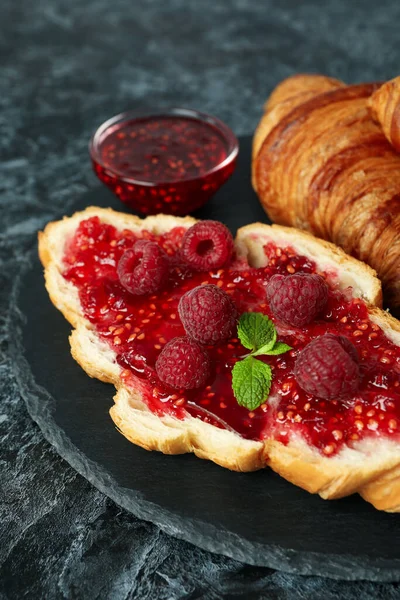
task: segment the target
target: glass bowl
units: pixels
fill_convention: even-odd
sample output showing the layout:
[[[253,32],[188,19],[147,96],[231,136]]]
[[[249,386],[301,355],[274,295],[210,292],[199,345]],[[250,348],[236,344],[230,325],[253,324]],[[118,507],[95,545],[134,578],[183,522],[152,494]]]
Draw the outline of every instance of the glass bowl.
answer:
[[[109,119],[99,127],[91,139],[89,148],[94,171],[100,180],[112,190],[122,202],[141,214],[147,215],[159,213],[178,215],[186,215],[203,206],[234,172],[239,148],[238,140],[228,126],[215,117],[193,110],[181,108],[172,108],[158,112],[126,112]]]

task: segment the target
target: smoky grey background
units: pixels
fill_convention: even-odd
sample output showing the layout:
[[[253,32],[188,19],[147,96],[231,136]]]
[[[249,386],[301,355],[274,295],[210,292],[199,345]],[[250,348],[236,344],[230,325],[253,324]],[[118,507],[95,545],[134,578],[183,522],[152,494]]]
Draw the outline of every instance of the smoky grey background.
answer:
[[[74,201],[98,185],[89,165],[87,146],[92,131],[107,118],[125,109],[177,105],[200,109],[224,119],[239,135],[252,133],[260,115],[262,105],[272,88],[283,78],[298,71],[320,72],[352,82],[392,78],[400,71],[399,40],[400,4],[392,0],[366,1],[180,0],[40,0],[2,0],[0,8],[0,439],[0,596],[5,598],[152,599],[288,598],[312,600],[342,598],[371,600],[400,598],[400,585],[332,581],[316,577],[300,577],[249,566],[202,551],[189,544],[173,539],[122,510],[78,475],[52,449],[28,415],[16,383],[9,354],[14,335],[7,333],[11,289],[15,276],[35,242],[36,231],[49,220],[68,212]]]

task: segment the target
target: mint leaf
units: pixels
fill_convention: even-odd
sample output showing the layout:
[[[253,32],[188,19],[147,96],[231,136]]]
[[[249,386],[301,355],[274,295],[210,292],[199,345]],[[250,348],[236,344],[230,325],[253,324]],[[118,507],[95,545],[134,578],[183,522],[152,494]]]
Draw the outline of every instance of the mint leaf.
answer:
[[[277,355],[282,354],[292,349],[290,346],[282,342],[277,341],[273,347],[274,348],[267,350],[269,351],[265,351],[265,348],[260,349],[258,352],[253,354],[254,356],[258,354],[258,353],[262,354],[271,355]],[[264,352],[261,351],[264,350]]]
[[[267,364],[250,356],[241,361],[237,362],[234,366],[232,372],[232,386],[235,397],[239,405],[247,408],[250,410],[254,410],[260,406],[268,397],[271,385],[272,377],[271,367]]]
[[[274,324],[267,316],[261,313],[243,313],[240,318],[238,326],[238,336],[241,342],[244,347],[253,351],[257,351],[261,348],[269,349],[273,347],[276,341],[277,336]]]

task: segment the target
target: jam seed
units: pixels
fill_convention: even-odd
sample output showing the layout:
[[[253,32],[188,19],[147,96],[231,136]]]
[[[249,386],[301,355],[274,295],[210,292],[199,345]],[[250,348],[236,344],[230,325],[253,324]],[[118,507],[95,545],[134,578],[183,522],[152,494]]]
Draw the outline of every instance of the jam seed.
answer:
[[[154,344],[154,348],[157,350],[161,350],[161,345],[157,344]]]
[[[362,331],[358,329],[352,332],[354,333],[352,335],[355,337],[359,337],[363,335],[363,331]]]
[[[343,432],[339,430],[333,430],[332,433],[333,436],[336,441],[340,441],[343,437]]]
[[[139,340],[143,340],[145,337],[145,333],[143,332],[137,336],[138,341]]]
[[[380,358],[380,362],[383,364],[390,364],[392,362],[390,358],[387,356],[383,356]]]
[[[122,314],[117,314],[116,316],[116,320],[119,321],[123,319],[124,318]]]
[[[394,419],[390,419],[388,423],[389,428],[393,430],[397,429],[397,421]]]
[[[364,331],[368,329],[368,324],[366,323],[362,323],[358,325],[358,329],[362,330]]]
[[[114,345],[120,345],[122,342],[120,337],[116,336],[115,336],[113,340]]]
[[[369,419],[368,424],[367,426],[369,430],[373,430],[373,431],[377,430],[378,426],[378,422],[377,421],[373,419]]]
[[[132,341],[136,338],[137,334],[135,333],[134,333],[130,335],[128,339],[128,342]]]
[[[363,407],[359,404],[354,407],[354,412],[356,412],[358,414],[362,414],[363,410]]]
[[[356,420],[355,423],[356,428],[360,431],[363,430],[364,426],[364,423],[362,421],[358,420]]]
[[[223,409],[227,408],[227,406],[224,402],[220,402],[220,408]]]
[[[370,410],[366,413],[367,417],[372,417],[374,416],[376,411],[373,409]]]
[[[336,445],[333,443],[329,444],[327,444],[324,448],[324,450],[323,450],[326,455],[330,455],[334,452]]]

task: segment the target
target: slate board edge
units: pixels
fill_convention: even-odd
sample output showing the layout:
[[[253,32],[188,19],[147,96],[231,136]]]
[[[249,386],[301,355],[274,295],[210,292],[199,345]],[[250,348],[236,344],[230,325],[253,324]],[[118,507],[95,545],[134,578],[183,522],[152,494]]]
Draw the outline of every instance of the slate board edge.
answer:
[[[163,510],[163,517],[159,519],[160,507],[145,500],[132,490],[120,487],[99,465],[86,458],[51,417],[52,409],[55,401],[46,390],[36,384],[24,355],[22,340],[22,328],[24,316],[18,309],[19,292],[25,275],[31,268],[37,253],[36,247],[31,252],[16,279],[10,301],[8,328],[10,343],[10,353],[13,359],[13,367],[17,382],[31,418],[37,423],[45,438],[71,466],[97,488],[119,505],[139,518],[153,523],[168,534],[191,543],[205,550],[219,554],[256,566],[262,566],[295,574],[324,576],[336,579],[353,580],[365,580],[381,582],[393,582],[400,581],[400,560],[372,559],[366,556],[333,555],[283,549],[277,546],[250,542],[230,532],[222,532],[209,524],[198,521],[183,521],[171,512]]]

